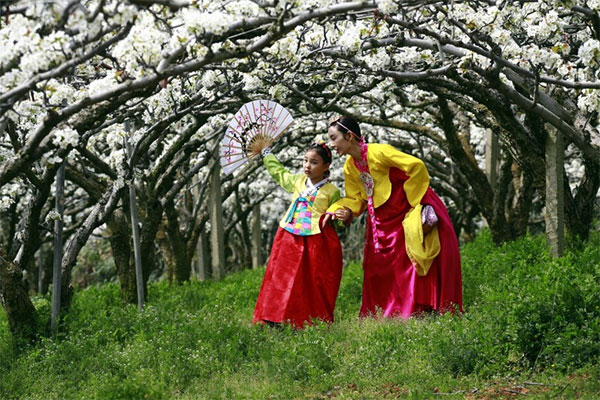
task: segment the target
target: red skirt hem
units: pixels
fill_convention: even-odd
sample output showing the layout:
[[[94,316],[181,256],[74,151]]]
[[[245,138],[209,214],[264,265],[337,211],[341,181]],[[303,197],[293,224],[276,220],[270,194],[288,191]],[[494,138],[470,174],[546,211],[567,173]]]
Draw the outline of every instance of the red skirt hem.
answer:
[[[313,324],[315,319],[333,323],[335,306],[342,273],[342,251],[337,233],[329,223],[321,233],[309,236],[299,236],[279,228],[274,239],[270,257],[265,273],[254,312],[253,323],[263,323],[267,321],[275,323],[288,323],[297,328],[302,328],[306,324]]]

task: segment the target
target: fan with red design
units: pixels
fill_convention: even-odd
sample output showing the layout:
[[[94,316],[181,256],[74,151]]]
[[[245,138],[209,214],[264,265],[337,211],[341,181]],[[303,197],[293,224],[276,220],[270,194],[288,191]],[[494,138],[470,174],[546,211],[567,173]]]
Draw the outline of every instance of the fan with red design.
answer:
[[[274,101],[266,100],[254,100],[243,105],[230,121],[220,145],[220,161],[224,173],[229,174],[253,158],[260,154],[263,149],[269,146],[282,135],[293,122],[293,117],[287,109]]]

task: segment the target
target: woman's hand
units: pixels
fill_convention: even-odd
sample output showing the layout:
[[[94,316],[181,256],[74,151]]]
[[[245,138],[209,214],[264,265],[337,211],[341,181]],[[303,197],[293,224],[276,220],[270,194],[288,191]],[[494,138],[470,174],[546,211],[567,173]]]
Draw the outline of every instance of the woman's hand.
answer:
[[[424,236],[428,234],[438,223],[438,218],[435,211],[431,205],[427,204],[423,206],[421,218],[423,233]]]
[[[343,209],[339,209],[334,213],[329,212],[324,214],[321,219],[320,226],[321,230],[323,230],[327,223],[336,219],[341,220],[347,227],[352,222],[353,216],[352,212],[349,208],[345,207]]]
[[[342,209],[338,209],[335,213],[335,217],[340,220],[347,226],[352,222],[353,216],[352,212],[349,208],[345,207]]]
[[[435,223],[427,223],[427,222],[422,224],[423,234],[424,236],[428,234],[438,223],[438,221],[433,222]]]

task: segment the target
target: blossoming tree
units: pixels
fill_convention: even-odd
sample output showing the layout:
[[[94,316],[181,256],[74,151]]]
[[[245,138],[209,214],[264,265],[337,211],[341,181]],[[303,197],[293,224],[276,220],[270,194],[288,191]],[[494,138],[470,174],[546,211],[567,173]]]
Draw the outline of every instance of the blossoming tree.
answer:
[[[66,206],[64,218],[67,237],[62,264],[63,276],[62,305],[68,309],[72,293],[70,275],[79,253],[94,232],[109,239],[124,299],[136,301],[130,221],[125,190],[127,184],[135,184],[139,209],[144,287],[164,259],[169,276],[180,281],[188,279],[199,238],[209,229],[208,190],[217,145],[230,117],[243,103],[256,98],[273,98],[292,111],[296,119],[294,127],[275,147],[283,162],[292,167],[300,150],[325,131],[331,113],[348,113],[360,121],[369,140],[388,142],[425,160],[432,176],[432,185],[447,200],[457,231],[472,236],[480,222],[485,220],[498,244],[524,233],[534,218],[543,212],[548,164],[546,160],[548,137],[559,133],[565,144],[557,151],[564,155],[564,205],[569,231],[586,238],[594,214],[600,183],[600,136],[598,132],[600,32],[597,22],[600,3],[593,1],[390,1],[289,1],[78,0],[72,1],[6,1],[0,32],[0,291],[13,333],[35,338],[35,312],[21,278],[24,269],[34,275],[34,255],[51,237],[46,224],[59,217],[52,210],[55,177],[59,164],[66,161]],[[246,221],[255,204],[263,206],[263,226],[267,229],[282,211],[283,201],[263,169],[255,162],[223,180],[221,190],[227,265],[248,265],[250,230]],[[485,146],[497,141],[500,151],[496,180],[485,172]],[[341,184],[340,160],[335,160],[333,177]],[[125,155],[126,140],[132,147],[132,157]]]

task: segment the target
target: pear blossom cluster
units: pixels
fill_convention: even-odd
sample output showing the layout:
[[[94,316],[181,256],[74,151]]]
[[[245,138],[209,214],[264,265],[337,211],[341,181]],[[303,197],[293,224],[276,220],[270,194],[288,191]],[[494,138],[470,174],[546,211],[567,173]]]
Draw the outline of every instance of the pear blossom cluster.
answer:
[[[585,161],[600,153],[600,42],[589,18],[572,7],[582,7],[599,17],[600,1],[559,1],[507,2],[403,2],[387,0],[352,2],[328,0],[288,1],[271,4],[247,0],[221,1],[197,0],[184,6],[142,5],[114,0],[87,0],[66,9],[71,2],[33,2],[22,15],[8,13],[0,28],[0,214],[18,203],[21,210],[27,208],[33,186],[39,185],[45,168],[63,162],[108,192],[110,188],[133,184],[164,202],[166,192],[152,192],[152,186],[181,191],[171,195],[179,208],[188,182],[208,182],[209,160],[234,113],[249,99],[273,99],[289,109],[297,121],[275,149],[280,160],[294,168],[306,145],[326,133],[329,116],[346,112],[357,117],[368,141],[393,144],[424,158],[438,183],[454,179],[471,202],[477,202],[468,183],[458,176],[448,177],[449,171],[460,169],[450,143],[442,109],[446,103],[465,154],[475,158],[476,167],[484,171],[486,139],[493,128],[502,135],[502,155],[519,155],[511,146],[536,134],[529,122],[530,111],[543,120],[549,113],[571,125],[565,132],[569,150],[565,161],[566,173],[574,193],[585,178]],[[288,199],[260,166],[240,169],[224,185],[224,219],[234,214],[237,200],[225,188],[232,181],[252,200],[267,198],[263,205],[263,225],[268,226],[286,209]],[[85,216],[97,201],[89,192],[72,190],[77,195],[69,206]],[[331,180],[343,187],[342,158],[334,157]],[[41,219],[55,220],[49,198]],[[131,162],[125,147],[126,139],[137,153]],[[197,207],[206,207],[206,198],[196,199]],[[30,5],[25,1],[17,1],[14,6]],[[198,166],[196,176],[186,174]],[[504,115],[495,113],[504,105]],[[557,120],[547,117],[545,125]]]

